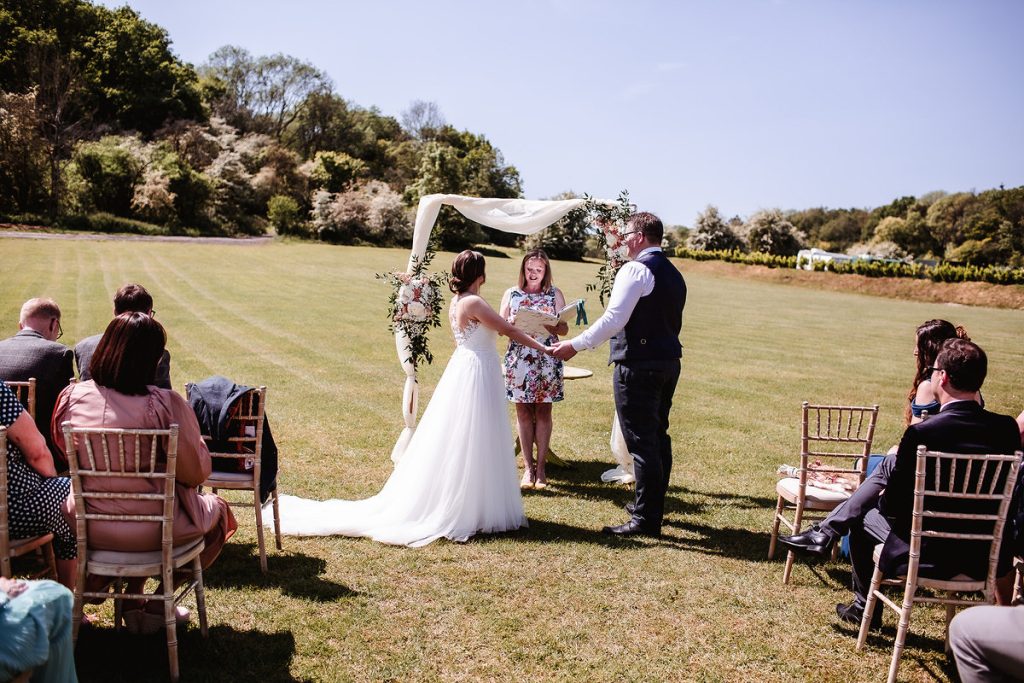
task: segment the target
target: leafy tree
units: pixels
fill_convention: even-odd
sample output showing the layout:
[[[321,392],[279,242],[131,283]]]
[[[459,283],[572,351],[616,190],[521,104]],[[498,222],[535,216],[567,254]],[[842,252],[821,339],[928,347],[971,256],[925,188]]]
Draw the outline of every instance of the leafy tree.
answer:
[[[779,209],[758,211],[750,220],[747,226],[747,240],[751,251],[784,256],[795,256],[803,246],[804,238],[789,221],[785,219]]]
[[[446,121],[437,103],[418,100],[414,100],[402,114],[401,121],[403,129],[412,137],[419,140],[426,140],[430,138],[446,126]]]
[[[133,10],[126,6],[101,12],[101,25],[95,33],[84,36],[83,50],[87,58],[84,62],[82,74],[87,95],[84,105],[96,121],[115,121],[121,129],[151,133],[170,119],[205,119],[196,73],[190,65],[181,63],[171,51],[169,37],[164,29],[143,19]]]
[[[699,213],[689,237],[689,248],[706,251],[715,250],[734,250],[745,251],[746,246],[743,241],[721,216],[716,206],[708,205],[704,212]]]
[[[424,143],[416,180],[406,188],[405,199],[411,205],[415,205],[422,196],[435,193],[444,193],[483,197],[520,197],[521,183],[518,172],[513,166],[506,165],[502,154],[483,137],[466,131],[459,132],[447,125],[436,138]],[[444,250],[460,250],[489,236],[500,243],[513,244],[516,238],[500,231],[483,232],[480,226],[452,211],[442,210],[431,237]]]
[[[302,221],[299,204],[292,197],[281,195],[274,195],[268,202],[268,220],[279,235],[294,235],[302,233]]]
[[[343,191],[360,177],[365,175],[366,169],[365,163],[343,152],[334,152],[325,151],[317,153],[310,170],[310,179],[314,187],[325,189],[329,192],[335,193]]]
[[[936,251],[936,246],[924,220],[917,213],[912,213],[905,218],[890,216],[883,219],[875,229],[875,242],[888,242],[896,245],[903,254],[912,255],[920,257]]]
[[[77,190],[78,205],[86,212],[100,211],[126,217],[131,217],[136,184],[140,182],[145,165],[141,150],[141,144],[137,139],[117,136],[105,136],[98,141],[80,143],[74,151],[71,171],[78,181],[73,183]]]
[[[581,261],[585,255],[587,238],[593,231],[587,213],[582,210],[575,210],[547,228],[529,236],[523,242],[523,249],[543,248],[551,259]],[[571,191],[566,191],[550,199],[557,200],[577,199],[578,195]]]
[[[0,213],[13,213],[42,211],[46,199],[47,167],[47,143],[39,134],[40,124],[35,92],[31,91],[22,95],[0,92],[0,174]]]
[[[301,106],[312,94],[325,94],[330,92],[331,82],[328,76],[309,63],[287,55],[277,54],[255,58],[245,49],[229,45],[220,48],[211,55],[202,71],[210,93],[224,93],[211,102],[213,112],[243,130],[267,133],[280,141],[289,127],[299,117]]]

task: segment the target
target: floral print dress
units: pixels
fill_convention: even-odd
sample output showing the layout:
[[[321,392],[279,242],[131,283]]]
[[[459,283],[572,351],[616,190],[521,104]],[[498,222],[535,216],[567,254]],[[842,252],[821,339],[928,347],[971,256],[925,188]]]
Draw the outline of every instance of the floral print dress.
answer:
[[[548,403],[563,400],[563,366],[562,361],[533,349],[522,345],[515,341],[510,341],[503,363],[507,399],[516,403]],[[546,292],[528,293],[516,288],[511,290],[509,305],[510,315],[514,315],[520,307],[527,307],[553,314],[557,313],[554,289],[550,287]],[[555,343],[558,338],[554,335],[536,339],[547,345]]]

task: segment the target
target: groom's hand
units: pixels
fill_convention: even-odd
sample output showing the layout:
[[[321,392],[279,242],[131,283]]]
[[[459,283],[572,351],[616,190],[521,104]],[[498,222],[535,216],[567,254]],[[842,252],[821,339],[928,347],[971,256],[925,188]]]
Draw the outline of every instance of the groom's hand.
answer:
[[[563,341],[555,344],[553,347],[552,355],[560,360],[567,361],[574,357],[577,353],[577,352],[569,341]]]

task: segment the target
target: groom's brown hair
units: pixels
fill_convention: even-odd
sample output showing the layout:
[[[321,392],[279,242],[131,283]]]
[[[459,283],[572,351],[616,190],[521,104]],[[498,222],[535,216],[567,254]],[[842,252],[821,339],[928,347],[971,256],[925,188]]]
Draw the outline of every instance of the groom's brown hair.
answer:
[[[628,222],[629,229],[642,232],[646,241],[656,244],[660,244],[664,236],[664,229],[662,221],[652,213],[646,212],[641,212],[633,214],[629,219]]]

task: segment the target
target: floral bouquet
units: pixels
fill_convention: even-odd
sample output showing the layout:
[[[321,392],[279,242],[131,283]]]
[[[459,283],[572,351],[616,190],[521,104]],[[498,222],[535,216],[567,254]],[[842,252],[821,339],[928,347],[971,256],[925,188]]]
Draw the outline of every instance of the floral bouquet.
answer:
[[[600,300],[603,306],[610,294],[616,273],[621,266],[628,261],[628,249],[625,243],[626,224],[636,208],[629,202],[628,191],[623,190],[619,196],[617,205],[611,206],[596,202],[590,195],[585,195],[586,200],[582,208],[592,217],[593,224],[598,228],[598,238],[604,249],[606,261],[598,271],[598,281],[587,285],[587,291],[598,291]]]
[[[389,330],[393,333],[400,329],[409,340],[408,350],[410,354],[408,361],[418,368],[422,361],[432,363],[433,357],[429,349],[427,334],[430,328],[440,326],[440,315],[443,301],[442,288],[447,282],[449,275],[442,273],[427,273],[426,268],[435,255],[429,250],[422,259],[413,258],[412,272],[395,272],[375,275],[386,281],[394,287],[389,300]]]

